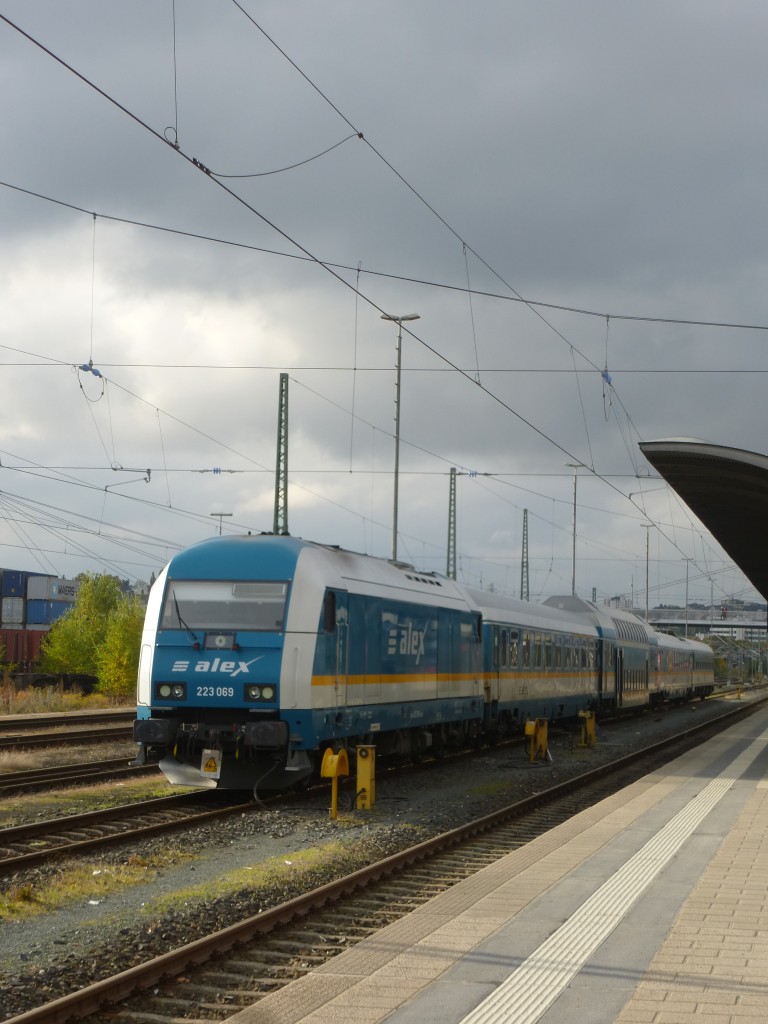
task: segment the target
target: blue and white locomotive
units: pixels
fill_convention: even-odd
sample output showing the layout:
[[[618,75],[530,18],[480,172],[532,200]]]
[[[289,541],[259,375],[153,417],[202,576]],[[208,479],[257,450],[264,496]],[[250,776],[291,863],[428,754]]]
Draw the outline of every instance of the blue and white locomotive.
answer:
[[[135,729],[139,763],[156,760],[171,783],[206,787],[280,789],[305,781],[317,770],[324,749],[374,742],[378,753],[412,757],[511,732],[533,718],[574,718],[580,711],[637,708],[665,699],[681,700],[708,694],[713,688],[713,656],[708,645],[659,634],[632,615],[566,596],[537,605],[470,588],[436,574],[419,572],[412,567],[286,536],[249,535],[212,538],[175,555],[150,592],[142,641]]]

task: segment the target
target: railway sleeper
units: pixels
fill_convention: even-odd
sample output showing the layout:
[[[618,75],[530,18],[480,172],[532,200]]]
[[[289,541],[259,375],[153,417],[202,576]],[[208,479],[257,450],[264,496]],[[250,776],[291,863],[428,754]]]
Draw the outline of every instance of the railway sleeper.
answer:
[[[365,925],[360,926],[360,920],[365,911],[357,911],[353,916],[350,914],[336,916],[332,922],[328,922],[325,926],[326,931],[322,934],[321,941],[325,943],[332,942],[346,941],[348,936],[354,934],[362,929],[366,935],[371,929],[366,929]],[[369,914],[370,918],[374,919],[374,914]]]
[[[143,1012],[140,1016],[126,1015],[121,1018],[128,1024],[176,1024],[183,1018],[185,1024],[190,1020],[187,1016],[182,1016],[182,1012],[175,1012],[172,1007],[167,1010],[160,1009],[154,1013]],[[193,1020],[193,1024],[213,1024],[226,1018],[222,1012],[224,1008],[220,1005],[215,1016],[208,1015],[204,1017],[196,1016]],[[188,1003],[185,1007],[177,1007],[176,1010],[189,1012],[191,1008]],[[205,1011],[205,1007],[197,1005],[194,1009],[197,1014]],[[113,1018],[109,1017],[111,1023]]]
[[[319,962],[324,962],[328,957],[329,949],[339,953],[346,948],[346,944],[339,945],[328,943],[327,940],[323,940],[323,944],[316,943],[308,949],[301,941],[292,939],[286,939],[284,940],[272,940],[270,944],[274,949],[274,944],[287,952],[291,952],[294,957],[304,960],[311,956],[316,948],[322,951],[323,955]]]
[[[325,953],[328,949],[334,949],[340,951],[344,949],[348,943],[345,935],[341,934],[338,924],[328,926],[328,934],[318,934],[292,933],[291,938],[296,944],[304,944],[304,948],[320,950]]]
[[[408,911],[413,905],[412,900],[401,904],[402,909],[390,910],[387,908],[370,904],[371,903],[359,904],[354,909],[348,910],[340,908],[336,918],[336,922],[348,922],[354,927],[360,920],[364,916],[373,919],[379,920],[383,918],[393,918],[398,915]]]
[[[134,1010],[128,1011],[117,1008],[109,1011],[109,1024],[169,1024],[169,1018],[167,1014],[148,1013]],[[201,1018],[184,1016],[184,1024],[212,1024],[211,1017]],[[184,1008],[189,1009],[188,1005]]]
[[[189,1008],[191,1002],[199,1010],[215,1010],[235,1004],[248,1005],[253,1001],[254,991],[242,989],[231,989],[226,985],[216,984],[206,985],[196,981],[187,984],[179,983],[183,995],[177,995],[173,991],[167,993],[160,992],[148,1001],[148,1005],[174,1011]],[[281,987],[278,983],[270,983],[272,988]]]
[[[275,973],[292,967],[297,964],[308,964],[310,968],[325,962],[325,957],[298,956],[294,953],[288,953],[281,951],[275,951],[270,948],[265,950],[263,946],[254,950],[251,958],[248,950],[239,949],[237,959],[228,959],[227,963],[228,967],[247,973],[260,970],[267,973],[271,971]]]
[[[309,971],[311,967],[290,969],[286,966],[281,972],[266,973],[262,975],[257,975],[252,972],[234,973],[228,970],[211,968],[202,972],[200,976],[200,984],[209,985],[218,981],[220,989],[223,984],[234,986],[234,990],[246,990],[252,986],[261,986],[265,984],[284,984],[301,976]]]

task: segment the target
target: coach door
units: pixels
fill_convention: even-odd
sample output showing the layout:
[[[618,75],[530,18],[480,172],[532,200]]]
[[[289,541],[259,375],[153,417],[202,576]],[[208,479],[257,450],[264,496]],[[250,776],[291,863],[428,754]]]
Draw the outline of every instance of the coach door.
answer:
[[[596,659],[597,663],[598,693],[601,705],[605,707],[612,707],[617,706],[618,695],[617,658],[616,647],[611,641],[601,640],[597,644]]]
[[[326,647],[327,670],[332,676],[333,694],[331,705],[337,707],[346,707],[347,699],[348,651],[349,639],[348,606],[348,594],[344,591],[330,590],[326,592],[324,607],[324,630],[333,648]]]
[[[507,666],[508,636],[508,628],[497,625],[492,625],[492,659],[491,672],[486,675],[484,680],[485,702],[493,707],[498,705],[501,675]]]
[[[348,594],[340,591],[337,595],[337,631],[336,654],[336,681],[335,686],[337,707],[346,707],[348,696],[349,629],[348,604]]]
[[[348,598],[346,657],[346,699],[348,707],[376,703],[381,699],[381,673],[380,663],[382,602],[378,599],[360,595],[350,594]]]
[[[624,650],[617,646],[615,656],[615,671],[617,702],[617,707],[622,708],[625,704],[625,691],[624,668]]]

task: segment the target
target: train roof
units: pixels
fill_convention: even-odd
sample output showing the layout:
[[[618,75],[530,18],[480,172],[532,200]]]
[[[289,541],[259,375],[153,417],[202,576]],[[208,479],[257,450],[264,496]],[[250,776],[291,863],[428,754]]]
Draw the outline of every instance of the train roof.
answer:
[[[605,638],[654,644],[658,642],[656,633],[648,623],[625,611],[595,604],[578,597],[570,596],[554,596],[547,599],[545,605],[567,611],[575,615],[582,616],[596,627],[601,636]]]
[[[690,651],[700,651],[712,653],[712,649],[710,645],[705,642],[696,640],[691,638],[682,637],[676,634],[659,631],[657,631],[660,646],[671,649]]]
[[[435,573],[418,571],[410,564],[367,555],[332,545],[327,545],[288,536],[268,534],[249,534],[240,536],[217,536],[195,544],[174,556],[169,565],[169,577],[173,579],[209,579],[213,578],[254,579],[254,574],[263,579],[293,579],[300,565],[313,567],[313,574],[327,585],[361,591],[374,589],[382,594],[399,592],[400,597],[467,607],[469,603],[465,589],[453,580]]]
[[[564,632],[576,632],[586,635],[596,635],[597,631],[594,624],[576,616],[568,609],[563,609],[558,606],[528,602],[505,595],[470,587],[464,587],[466,591],[479,608],[485,620],[513,621],[517,625],[534,628],[558,630]]]
[[[290,537],[259,534],[247,534],[236,536],[219,536],[206,539],[191,546],[174,555],[169,564],[169,577],[176,579],[224,578],[244,579],[253,577],[254,556],[259,559],[260,574],[275,579],[292,577],[299,554],[307,545],[305,541]]]

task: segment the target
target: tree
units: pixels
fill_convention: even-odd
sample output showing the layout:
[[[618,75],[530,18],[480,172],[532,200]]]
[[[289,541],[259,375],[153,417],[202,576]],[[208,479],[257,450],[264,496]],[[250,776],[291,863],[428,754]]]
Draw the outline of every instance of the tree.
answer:
[[[52,625],[42,644],[41,669],[55,674],[66,673],[86,674],[98,678],[97,689],[114,697],[129,697],[135,685],[140,646],[143,611],[137,598],[123,594],[120,579],[105,575],[86,574],[80,577],[81,586],[72,608]]]
[[[141,638],[145,609],[141,601],[133,595],[123,595],[109,617],[105,636],[96,656],[99,691],[113,698],[131,697],[135,692],[139,661]]]

